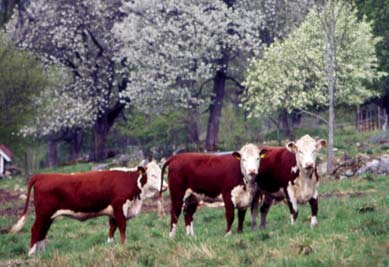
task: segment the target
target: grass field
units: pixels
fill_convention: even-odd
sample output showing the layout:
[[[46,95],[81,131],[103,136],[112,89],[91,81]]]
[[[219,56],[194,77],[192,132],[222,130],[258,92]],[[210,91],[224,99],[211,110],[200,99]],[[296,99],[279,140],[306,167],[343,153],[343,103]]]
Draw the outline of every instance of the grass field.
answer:
[[[285,204],[274,205],[268,215],[268,229],[253,232],[250,227],[250,212],[246,216],[244,233],[236,234],[236,217],[233,235],[224,238],[225,221],[223,209],[203,208],[196,213],[194,221],[196,237],[187,237],[184,233],[183,218],[180,218],[177,236],[173,241],[168,238],[169,224],[169,215],[161,220],[154,212],[142,213],[136,218],[127,222],[127,242],[122,246],[118,241],[120,236],[116,232],[116,242],[112,244],[106,243],[108,228],[108,217],[102,217],[84,222],[65,218],[56,220],[49,231],[46,252],[31,258],[27,257],[31,227],[35,213],[30,209],[28,220],[23,230],[17,234],[0,234],[0,266],[170,266],[389,266],[389,176],[367,176],[347,180],[322,182],[319,188],[321,195],[318,218],[319,226],[312,230],[309,225],[310,211],[309,206],[301,206],[299,217],[295,225],[290,225],[288,210]],[[1,189],[11,192],[18,186],[25,187],[21,178],[12,180],[1,180]],[[15,213],[0,217],[0,229],[6,229],[18,220]],[[2,201],[0,210],[24,205],[24,200]],[[90,165],[81,165],[76,167],[68,167],[60,171],[68,172],[76,170],[88,169]]]

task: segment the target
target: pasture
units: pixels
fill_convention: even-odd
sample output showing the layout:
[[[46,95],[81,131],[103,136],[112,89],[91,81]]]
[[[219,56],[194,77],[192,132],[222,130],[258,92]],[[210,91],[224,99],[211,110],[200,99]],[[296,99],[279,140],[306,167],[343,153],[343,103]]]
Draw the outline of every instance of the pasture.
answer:
[[[33,208],[30,208],[27,223],[21,232],[13,235],[8,234],[3,231],[12,225],[20,214],[24,201],[17,198],[17,188],[26,188],[22,178],[1,181],[0,233],[0,266],[181,266],[369,266],[389,266],[389,176],[371,176],[367,175],[362,177],[332,181],[322,181],[319,190],[319,226],[312,230],[309,225],[310,213],[309,205],[300,207],[299,216],[295,225],[290,225],[288,208],[283,203],[273,206],[269,212],[267,229],[253,232],[250,227],[250,211],[246,215],[243,234],[236,234],[237,217],[235,216],[232,236],[224,237],[225,220],[223,208],[212,208],[204,207],[196,213],[194,220],[195,237],[187,237],[184,232],[183,218],[180,217],[176,238],[172,241],[168,237],[170,215],[161,220],[154,211],[141,213],[138,217],[127,222],[127,242],[123,246],[119,242],[119,236],[116,232],[114,244],[106,243],[108,228],[108,217],[102,217],[83,222],[65,218],[55,220],[48,234],[46,252],[31,258],[26,256],[29,248],[30,230],[34,215]],[[69,172],[89,169],[91,165],[85,164],[56,169],[63,172]]]

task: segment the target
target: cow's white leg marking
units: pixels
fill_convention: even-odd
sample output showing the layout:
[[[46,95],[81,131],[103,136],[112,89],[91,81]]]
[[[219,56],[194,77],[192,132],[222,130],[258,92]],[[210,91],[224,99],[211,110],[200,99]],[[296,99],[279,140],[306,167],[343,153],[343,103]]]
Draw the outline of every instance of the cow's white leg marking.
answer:
[[[311,219],[311,226],[312,228],[317,226],[318,225],[318,221],[316,216],[312,216]]]
[[[293,186],[290,181],[289,184],[287,188],[288,196],[289,194],[289,199],[292,204],[292,206],[295,212],[299,211],[298,210],[298,206],[297,201],[294,190],[293,191]]]
[[[227,237],[231,235],[232,233],[231,229],[230,231],[228,231],[225,235],[225,237]]]
[[[172,228],[169,234],[169,238],[174,238],[176,233],[176,224],[174,224],[173,223]]]
[[[295,221],[294,216],[292,213],[290,216],[291,224],[294,225]]]
[[[193,220],[190,225],[190,231],[192,236],[196,235],[194,233],[194,231]]]
[[[186,227],[186,235],[191,236],[189,235],[194,236],[193,221],[188,225]]]
[[[113,243],[114,242],[114,238],[109,238],[108,236],[107,243]]]
[[[35,254],[37,249],[37,244],[35,243],[31,248],[29,251],[28,255],[31,256]]]

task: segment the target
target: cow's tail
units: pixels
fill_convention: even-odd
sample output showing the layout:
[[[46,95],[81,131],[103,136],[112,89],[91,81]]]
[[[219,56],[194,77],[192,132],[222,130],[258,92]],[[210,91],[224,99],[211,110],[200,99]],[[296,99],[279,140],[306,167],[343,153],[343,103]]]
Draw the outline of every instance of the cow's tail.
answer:
[[[164,163],[162,167],[161,174],[161,181],[160,190],[160,194],[162,197],[163,187],[163,180],[165,172],[166,169],[173,159],[175,157],[169,157]]]
[[[29,201],[31,193],[32,188],[36,182],[37,176],[32,176],[28,184],[28,187],[26,200],[24,208],[22,215],[19,219],[16,224],[13,225],[9,231],[11,233],[16,233],[20,231],[23,227],[25,223],[27,214]]]

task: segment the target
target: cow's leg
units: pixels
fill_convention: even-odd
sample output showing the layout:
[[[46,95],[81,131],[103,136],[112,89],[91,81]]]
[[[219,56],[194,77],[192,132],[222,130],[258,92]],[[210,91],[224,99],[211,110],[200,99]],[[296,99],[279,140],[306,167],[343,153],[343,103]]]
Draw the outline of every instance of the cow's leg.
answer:
[[[119,230],[120,234],[121,242],[122,244],[125,243],[126,237],[126,232],[125,234],[126,228],[126,217],[124,216],[123,209],[123,205],[124,201],[120,204],[114,205],[114,219]]]
[[[243,224],[245,216],[247,209],[238,209],[238,225],[237,232],[240,233],[243,231]]]
[[[227,223],[226,230],[226,236],[230,235],[231,233],[231,227],[233,223],[234,219],[234,207],[233,203],[231,199],[231,193],[229,192],[223,194],[223,198],[225,206],[225,215]]]
[[[290,213],[291,224],[293,225],[295,222],[298,216],[298,211],[299,210],[295,209],[294,203],[289,200],[287,200],[287,203]]]
[[[51,222],[50,216],[48,216],[42,215],[38,213],[37,212],[35,221],[31,229],[31,236],[30,245],[29,256],[33,255],[37,252],[38,248],[38,247],[42,247],[45,237],[50,226]]]
[[[257,189],[254,194],[253,199],[251,205],[252,224],[252,229],[255,230],[257,229],[257,218],[259,203],[259,201],[261,194],[260,190]]]
[[[273,200],[274,199],[270,198],[272,197],[265,194],[262,200],[260,208],[261,218],[261,222],[260,227],[261,229],[265,229],[266,225],[266,220],[267,214],[272,204]]]
[[[315,191],[314,195],[309,201],[309,205],[310,203],[312,217],[311,218],[311,227],[314,227],[318,225],[317,217],[318,209],[318,193],[319,192]]]
[[[42,252],[45,251],[45,240],[48,232],[53,221],[54,220],[50,218],[44,225],[40,234],[37,244],[37,250],[38,252]]]
[[[193,216],[196,211],[198,204],[198,200],[196,196],[192,194],[185,198],[184,201],[184,209],[183,209],[185,220],[186,230],[186,234],[194,236],[193,221]]]
[[[298,206],[296,197],[295,190],[290,181],[289,184],[286,190],[287,205],[288,205],[290,212],[291,224],[293,225],[295,222],[297,218],[298,214]]]
[[[184,189],[182,192],[183,193],[177,193],[171,190],[171,223],[169,236],[170,238],[174,238],[176,231],[178,219],[180,215],[182,209],[184,193]]]
[[[108,238],[107,242],[110,243],[112,243],[114,240],[114,234],[117,228],[117,224],[116,223],[115,218],[111,217],[109,217],[109,229]]]

